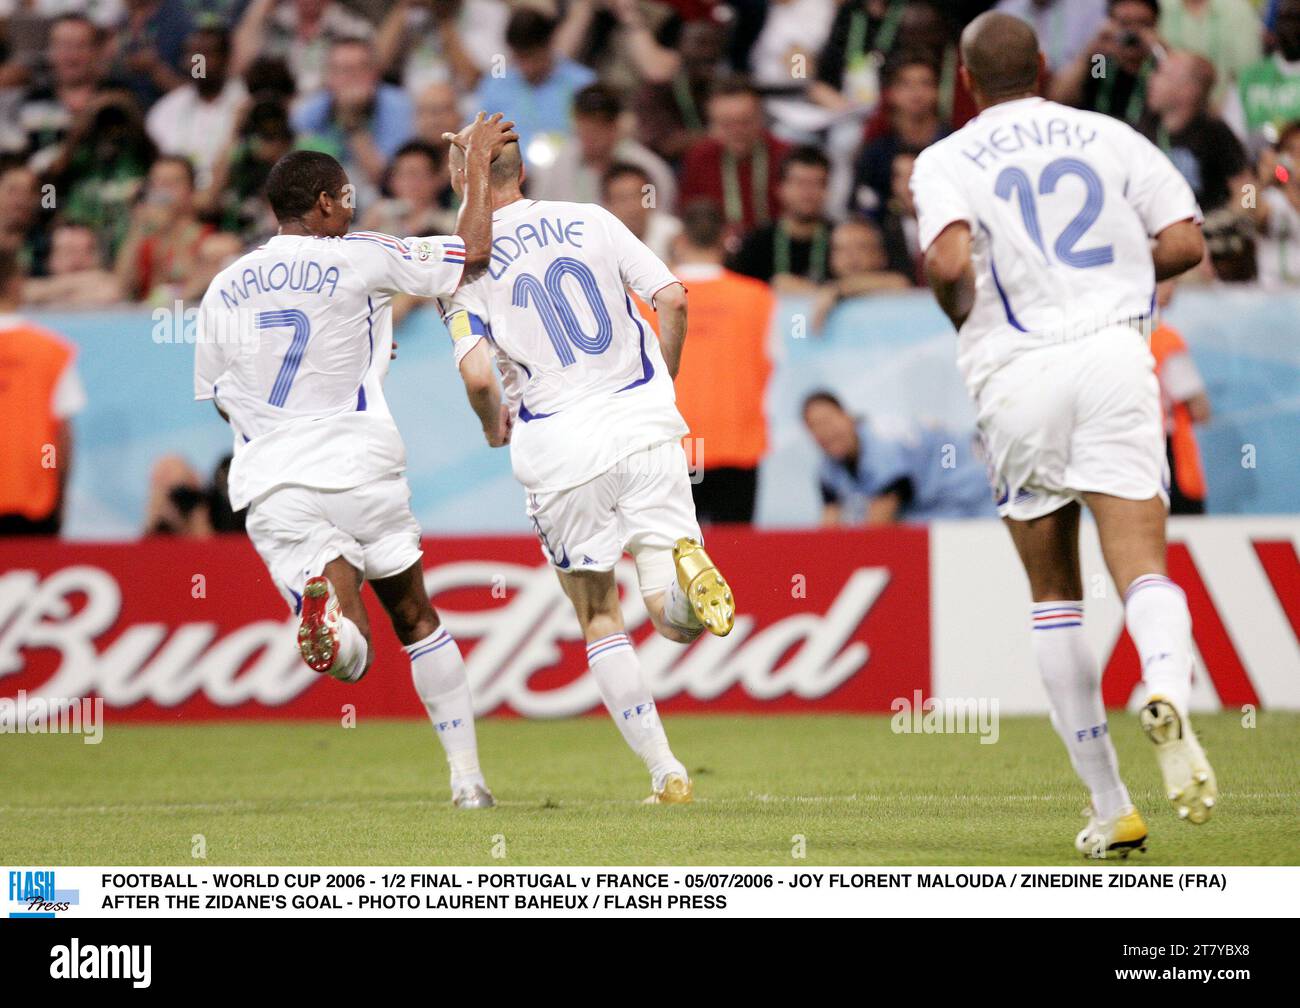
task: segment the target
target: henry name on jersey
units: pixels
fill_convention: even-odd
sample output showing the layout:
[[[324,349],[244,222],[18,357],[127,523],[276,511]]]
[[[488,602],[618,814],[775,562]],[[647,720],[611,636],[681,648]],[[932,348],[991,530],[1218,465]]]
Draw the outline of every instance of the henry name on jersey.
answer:
[[[1000,163],[1004,155],[1012,155],[1024,151],[1028,146],[1065,148],[1082,151],[1099,138],[1097,131],[1082,121],[1069,122],[1064,117],[1054,117],[1044,121],[1035,119],[995,125],[973,144],[963,144],[961,153],[984,172]]]

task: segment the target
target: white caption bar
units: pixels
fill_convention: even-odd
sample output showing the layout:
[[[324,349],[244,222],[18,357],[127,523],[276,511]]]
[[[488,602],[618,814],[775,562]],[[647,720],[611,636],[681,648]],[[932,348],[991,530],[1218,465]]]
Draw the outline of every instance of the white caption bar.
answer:
[[[1072,868],[651,868],[572,867],[568,868],[255,867],[211,868],[53,867],[2,867],[6,916],[107,917],[198,916],[279,917],[622,915],[763,916],[1067,916],[1095,914],[1149,916],[1151,906],[1159,904],[1161,917],[1282,916],[1300,903],[1300,867],[1148,868],[1110,865]]]

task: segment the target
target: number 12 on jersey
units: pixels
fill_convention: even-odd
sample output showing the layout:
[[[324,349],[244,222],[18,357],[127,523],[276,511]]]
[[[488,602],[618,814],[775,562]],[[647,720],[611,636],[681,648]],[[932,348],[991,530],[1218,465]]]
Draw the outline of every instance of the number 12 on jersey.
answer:
[[[1058,183],[1067,176],[1075,176],[1083,181],[1085,188],[1085,199],[1082,207],[1055,239],[1053,250],[1058,260],[1066,266],[1083,269],[1107,265],[1114,261],[1113,246],[1107,245],[1078,250],[1077,245],[1100,215],[1104,200],[1104,184],[1090,165],[1076,158],[1063,157],[1046,164],[1040,176],[1036,190],[1027,173],[1018,166],[1005,167],[996,178],[994,192],[1000,198],[1008,201],[1014,198],[1018,204],[1025,229],[1045,259],[1049,261],[1039,221],[1037,197],[1055,194]]]

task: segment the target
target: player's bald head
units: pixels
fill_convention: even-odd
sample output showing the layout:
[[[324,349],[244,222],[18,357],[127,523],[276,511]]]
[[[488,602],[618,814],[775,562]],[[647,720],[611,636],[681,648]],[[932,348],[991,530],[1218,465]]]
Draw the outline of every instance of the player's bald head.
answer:
[[[974,19],[964,30],[961,37],[961,57],[974,87],[985,98],[997,100],[1008,96],[1033,92],[1036,87],[1040,66],[1038,40],[1033,29],[1026,21],[998,11],[990,11]]]
[[[496,159],[490,165],[489,182],[492,188],[498,189],[508,188],[521,182],[523,165],[521,151],[518,142],[511,142],[504,145]],[[450,163],[454,171],[454,176],[462,176],[466,164],[465,151],[456,144],[451,144]]]

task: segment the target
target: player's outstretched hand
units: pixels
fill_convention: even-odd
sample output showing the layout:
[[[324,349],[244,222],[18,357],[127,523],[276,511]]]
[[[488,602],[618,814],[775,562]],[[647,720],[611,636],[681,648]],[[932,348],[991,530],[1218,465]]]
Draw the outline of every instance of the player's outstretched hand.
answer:
[[[489,117],[483,112],[479,112],[474,121],[458,133],[444,132],[443,139],[459,147],[468,154],[474,151],[489,151],[490,160],[495,160],[507,143],[518,142],[518,135],[513,129],[514,121],[505,120],[502,113],[495,113]]]

